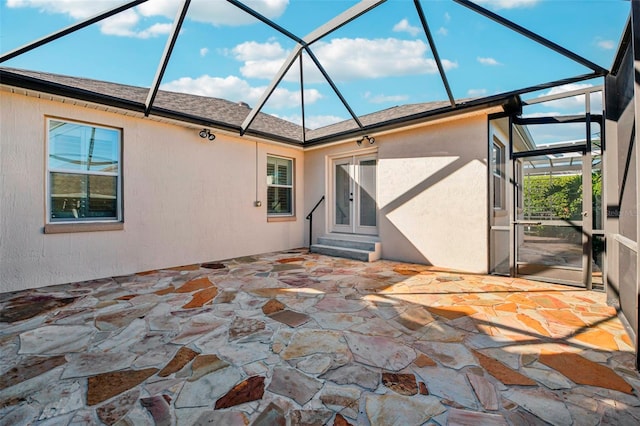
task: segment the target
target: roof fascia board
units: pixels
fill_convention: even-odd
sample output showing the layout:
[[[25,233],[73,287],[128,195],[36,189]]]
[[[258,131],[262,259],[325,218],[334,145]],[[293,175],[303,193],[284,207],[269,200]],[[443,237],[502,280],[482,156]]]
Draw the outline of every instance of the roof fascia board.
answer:
[[[381,123],[366,126],[362,129],[355,129],[342,132],[328,136],[310,140],[304,146],[310,146],[321,145],[358,137],[367,132],[386,132],[423,123],[423,122],[447,118],[454,116],[508,104],[510,99],[502,98],[500,101],[460,104],[454,108],[449,106],[412,115],[389,120]]]
[[[68,86],[57,83],[42,80],[27,76],[15,74],[5,70],[0,70],[0,85],[9,86],[69,99],[78,100],[93,104],[106,106],[137,113],[144,117],[145,107],[143,103],[128,100]],[[202,117],[178,112],[161,108],[153,107],[150,112],[151,115],[180,122],[215,128],[238,134],[240,131],[240,127],[212,120]],[[251,130],[249,135],[294,146],[301,146],[300,141],[279,136],[264,132]]]
[[[390,127],[376,131],[375,136],[377,142],[379,137],[385,136],[435,125],[476,116],[486,112],[487,116],[504,113],[498,110],[499,106],[487,107],[483,108],[475,108],[462,111],[461,109],[450,110],[451,114],[442,114],[420,120],[415,120],[400,126]],[[332,141],[319,144],[309,145],[304,145],[305,151],[312,151],[329,147],[341,145],[354,142],[361,136],[362,132],[358,132]]]
[[[538,34],[519,25],[468,0],[453,0],[453,1],[510,29],[570,59],[592,70],[597,73],[603,73],[604,76],[608,71],[602,67],[575,53],[543,37]]]
[[[83,89],[72,87],[57,83],[43,80],[28,76],[17,74],[4,70],[0,70],[0,84],[17,87],[58,96],[124,109],[140,113],[144,113],[144,104],[140,102],[136,102]]]
[[[164,51],[157,69],[155,77],[147,96],[145,103],[145,108],[144,115],[148,116],[158,91],[167,66],[181,28],[187,13],[191,0],[184,0],[181,10],[179,9],[174,20],[171,32],[167,40]]]
[[[114,15],[148,1],[149,0],[135,0],[99,14],[67,27],[35,41],[6,53],[0,56],[0,63],[1,63],[55,40]]]

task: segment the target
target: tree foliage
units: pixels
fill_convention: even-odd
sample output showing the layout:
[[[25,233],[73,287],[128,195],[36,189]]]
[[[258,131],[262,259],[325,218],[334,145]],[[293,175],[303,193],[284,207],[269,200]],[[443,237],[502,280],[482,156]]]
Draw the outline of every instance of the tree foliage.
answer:
[[[580,220],[582,211],[582,177],[579,175],[561,175],[553,176],[543,175],[537,176],[526,176],[524,180],[523,190],[525,199],[524,214],[525,218],[536,219],[571,220]]]

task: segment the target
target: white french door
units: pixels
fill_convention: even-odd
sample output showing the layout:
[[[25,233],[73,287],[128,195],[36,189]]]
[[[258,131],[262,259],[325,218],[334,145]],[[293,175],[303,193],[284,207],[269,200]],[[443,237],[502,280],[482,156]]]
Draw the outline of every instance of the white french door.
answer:
[[[363,155],[346,157],[333,160],[332,167],[333,200],[332,207],[333,224],[332,228],[333,232],[374,235],[378,234],[377,223],[377,204],[376,200],[377,178],[377,158],[375,154]]]

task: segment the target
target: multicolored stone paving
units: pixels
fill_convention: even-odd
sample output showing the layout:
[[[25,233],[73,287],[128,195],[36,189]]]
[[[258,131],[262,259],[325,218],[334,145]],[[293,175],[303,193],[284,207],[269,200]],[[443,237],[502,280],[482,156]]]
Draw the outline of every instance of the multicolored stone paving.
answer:
[[[5,425],[334,425],[557,425],[640,424],[640,377],[634,369],[633,343],[602,293],[517,279],[456,273],[423,266],[384,261],[366,263],[311,254],[297,250],[12,293],[0,294],[0,424]]]

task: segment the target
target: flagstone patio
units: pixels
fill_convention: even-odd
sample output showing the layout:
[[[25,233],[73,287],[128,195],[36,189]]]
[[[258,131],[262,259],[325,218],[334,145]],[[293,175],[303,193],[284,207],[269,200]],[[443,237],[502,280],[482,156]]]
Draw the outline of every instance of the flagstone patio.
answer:
[[[634,369],[633,345],[612,307],[606,306],[604,293],[517,279],[457,273],[423,266],[384,261],[365,263],[311,254],[296,250],[0,295],[0,425],[174,425],[515,425],[526,424],[583,425],[640,423],[640,377]]]

